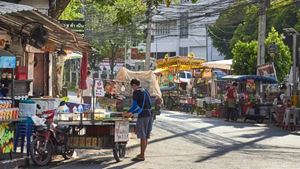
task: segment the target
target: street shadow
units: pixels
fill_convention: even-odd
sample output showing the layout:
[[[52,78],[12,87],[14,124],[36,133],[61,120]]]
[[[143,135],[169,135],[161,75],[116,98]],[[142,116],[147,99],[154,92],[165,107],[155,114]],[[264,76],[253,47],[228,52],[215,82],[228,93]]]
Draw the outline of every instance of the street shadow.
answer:
[[[161,113],[167,116],[165,117],[176,119],[185,120],[189,120],[194,119],[193,123],[194,122],[196,122],[203,123],[203,122],[215,125],[222,126],[231,126],[235,128],[243,128],[251,126],[251,127],[254,126],[261,127],[261,124],[259,124],[254,121],[250,121],[244,122],[243,119],[240,119],[236,122],[225,122],[225,120],[223,119],[219,119],[203,117],[198,116],[190,114],[185,113],[179,114],[175,114],[171,112],[173,111],[164,111]]]
[[[215,151],[207,156],[199,159],[200,160],[194,161],[198,163],[210,160],[216,158],[218,158],[227,154],[234,151],[239,151],[246,148],[251,149],[257,148],[263,149],[267,149],[268,147],[269,146],[255,144],[266,139],[268,139],[274,137],[280,137],[290,134],[287,132],[281,131],[277,131],[272,128],[265,128],[267,129],[263,131],[255,134],[246,134],[241,136],[241,137],[248,138],[256,138],[256,139],[246,142],[241,142],[229,145],[227,145],[212,147],[211,148],[215,149]]]
[[[201,158],[194,162],[202,162],[225,155],[233,151],[239,151],[246,148],[269,149],[275,148],[273,147],[257,144],[258,142],[274,137],[280,137],[284,136],[289,135],[289,132],[284,131],[277,128],[271,127],[261,124],[241,123],[243,122],[237,123],[227,122],[217,119],[200,118],[199,121],[193,121],[193,123],[197,122],[202,123],[206,123],[211,126],[208,126],[193,130],[189,130],[188,125],[186,124],[179,125],[174,122],[172,125],[172,121],[164,122],[166,121],[158,121],[155,125],[160,128],[168,132],[173,134],[173,135],[165,137],[152,140],[148,143],[152,144],[174,138],[179,137],[186,139],[189,142],[209,148],[215,150],[215,151],[207,156]],[[244,128],[251,127],[252,131],[254,126],[255,130],[266,128],[260,132],[252,134],[243,134],[237,137],[246,138],[253,138],[253,140],[246,142],[237,141],[232,138],[229,138],[209,132],[210,129],[217,127],[221,127],[223,126],[230,126],[236,128]],[[195,118],[190,115],[179,115],[180,118]],[[169,117],[178,118],[178,115],[171,115],[167,116]]]
[[[132,161],[129,163],[117,166],[109,167],[109,166],[113,164],[105,164],[103,167],[103,169],[123,169],[129,167],[138,163],[141,163],[143,161],[137,162]]]
[[[210,129],[220,126],[215,125],[211,125],[206,127],[199,128],[194,130],[189,130],[188,126],[185,125],[179,126],[176,124],[161,122],[156,124],[156,126],[160,128],[173,134],[173,135],[167,137],[156,139],[149,142],[153,143],[170,139],[177,137],[181,137],[182,138],[187,140],[185,141],[191,142],[195,144],[200,145],[207,147],[212,147],[216,145],[220,145],[233,144],[238,143],[238,141],[225,137],[209,132]]]
[[[192,119],[198,119],[190,115],[176,115],[172,114],[167,116],[169,118],[179,119],[183,120]]]

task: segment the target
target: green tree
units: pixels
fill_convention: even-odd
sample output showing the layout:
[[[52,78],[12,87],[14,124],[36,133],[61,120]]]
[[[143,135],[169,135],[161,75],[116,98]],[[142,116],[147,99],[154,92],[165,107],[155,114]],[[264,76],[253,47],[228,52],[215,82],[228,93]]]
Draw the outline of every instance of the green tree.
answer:
[[[233,69],[235,74],[248,74],[252,75],[256,74],[257,64],[257,45],[258,45],[257,41],[254,40],[250,42],[244,42],[238,41],[235,45],[232,51],[233,57]],[[270,62],[274,62],[278,80],[283,81],[285,76],[289,73],[290,68],[291,64],[291,53],[287,45],[285,45],[282,38],[275,28],[272,28],[270,33],[269,31],[268,36],[265,42],[265,45],[268,46],[271,44],[276,44],[278,48],[278,54],[274,57],[276,58],[271,58],[267,53],[266,55],[266,63]]]
[[[81,10],[83,6],[81,2],[81,0],[71,0],[70,2],[63,12],[59,18],[61,20],[82,20],[83,18],[83,13],[82,15]]]
[[[239,24],[243,22],[245,14],[246,14],[247,8],[249,8],[246,0],[241,0],[237,1],[230,7],[225,11],[222,12],[216,22],[212,25],[208,27],[208,32],[213,41],[213,45],[217,48],[219,52],[226,56],[224,57],[226,58],[232,58],[231,52],[230,41],[232,39],[234,32],[239,25]]]
[[[265,42],[266,47],[267,47],[271,44],[276,44],[278,47],[278,53],[274,60],[269,55],[265,55],[268,56],[265,61],[269,62],[274,61],[276,71],[278,80],[281,81],[283,81],[285,77],[289,72],[291,67],[292,61],[291,53],[289,47],[286,45],[285,45],[283,40],[279,33],[279,31],[278,33],[274,27],[270,30],[272,31],[268,33],[268,36]]]
[[[225,55],[225,58],[231,58],[232,56],[230,52],[238,41],[249,42],[253,40],[257,40],[258,36],[258,18],[259,8],[258,4],[250,4],[246,1],[241,0],[236,2],[224,12],[221,13],[219,18],[214,25],[211,26],[211,31],[210,35],[213,41],[213,45],[218,49],[218,51]],[[283,28],[290,27],[294,27],[298,30],[300,30],[300,19],[299,7],[294,4],[298,1],[292,0],[278,0],[271,3],[271,5],[267,11],[267,32],[270,32],[272,27],[279,31],[279,33],[283,33]]]
[[[257,41],[245,42],[238,41],[235,45],[232,51],[233,59],[233,63],[232,67],[233,69],[233,73],[237,75],[252,75],[256,74],[257,52],[257,47],[258,43]]]
[[[144,15],[146,8],[142,0],[115,0],[113,3],[111,2],[103,4],[104,3],[91,3],[87,5],[86,24],[86,36],[98,52],[95,56],[97,56],[97,59],[92,59],[93,61],[98,60],[98,61],[104,58],[108,58],[110,62],[111,77],[113,77],[114,72],[115,62],[118,52],[120,52],[120,49],[124,49],[129,43],[129,39],[136,40],[143,40],[142,31],[141,26],[144,19]]]

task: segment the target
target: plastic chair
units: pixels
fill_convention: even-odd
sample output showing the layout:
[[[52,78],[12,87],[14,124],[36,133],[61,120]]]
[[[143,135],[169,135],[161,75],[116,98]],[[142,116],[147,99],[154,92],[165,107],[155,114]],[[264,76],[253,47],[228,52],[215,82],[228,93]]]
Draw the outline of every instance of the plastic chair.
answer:
[[[27,117],[27,119],[19,122],[17,124],[15,136],[14,143],[14,152],[16,152],[19,142],[20,140],[21,142],[21,153],[25,152],[24,151],[25,137],[26,139],[26,154],[28,158],[29,156],[30,150],[30,146],[33,127],[33,123],[30,117]]]
[[[297,112],[296,109],[292,108],[287,108],[285,111],[283,121],[283,128],[289,130],[293,130],[295,128],[297,119],[297,114],[296,116]]]

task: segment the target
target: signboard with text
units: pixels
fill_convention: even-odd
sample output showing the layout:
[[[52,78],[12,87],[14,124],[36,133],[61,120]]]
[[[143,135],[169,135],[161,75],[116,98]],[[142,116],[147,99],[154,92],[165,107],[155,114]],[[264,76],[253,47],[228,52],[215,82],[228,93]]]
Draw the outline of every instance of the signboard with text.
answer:
[[[96,79],[95,82],[95,96],[98,97],[102,97],[105,95],[104,84],[103,86],[103,81],[99,79]]]
[[[72,30],[77,33],[84,34],[85,30],[85,22],[83,21],[79,21],[63,20],[59,20],[60,23],[64,25],[64,27],[68,28]]]
[[[266,63],[268,64],[259,65],[257,68],[258,72],[260,76],[263,76],[275,79],[276,80],[277,80],[276,71],[273,63]]]
[[[115,121],[115,134],[114,139],[115,137],[115,142],[127,142],[129,139],[129,121]]]

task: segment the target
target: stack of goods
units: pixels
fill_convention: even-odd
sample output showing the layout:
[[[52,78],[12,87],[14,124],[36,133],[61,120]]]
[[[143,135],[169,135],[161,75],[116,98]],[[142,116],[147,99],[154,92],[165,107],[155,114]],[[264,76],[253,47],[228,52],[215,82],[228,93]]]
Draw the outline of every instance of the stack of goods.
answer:
[[[12,108],[12,101],[10,100],[1,99],[0,102],[0,121],[8,121],[17,120],[18,118],[19,113],[19,109],[17,108]]]
[[[66,104],[62,105],[58,108],[59,120],[66,121],[78,121],[82,119],[79,118],[81,118],[80,114],[83,114],[82,118],[83,118],[82,120],[88,120],[90,117],[90,111],[91,105],[87,104],[80,104],[68,102]]]

